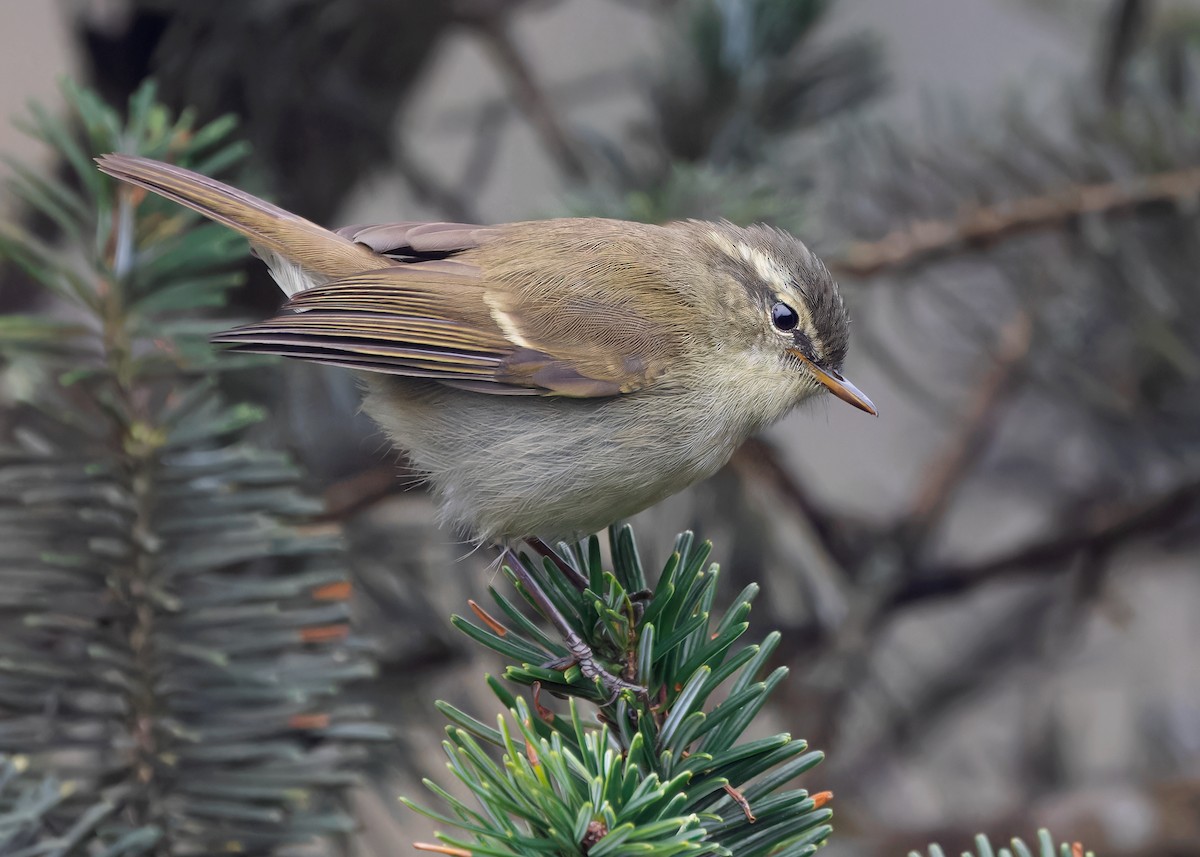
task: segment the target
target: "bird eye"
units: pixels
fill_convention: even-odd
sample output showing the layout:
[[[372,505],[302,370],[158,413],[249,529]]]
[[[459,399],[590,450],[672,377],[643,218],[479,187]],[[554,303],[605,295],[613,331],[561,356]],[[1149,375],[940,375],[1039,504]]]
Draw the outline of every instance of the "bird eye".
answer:
[[[781,302],[774,304],[771,310],[771,317],[773,324],[778,330],[785,331],[790,331],[797,327],[800,321],[798,313],[790,306]]]

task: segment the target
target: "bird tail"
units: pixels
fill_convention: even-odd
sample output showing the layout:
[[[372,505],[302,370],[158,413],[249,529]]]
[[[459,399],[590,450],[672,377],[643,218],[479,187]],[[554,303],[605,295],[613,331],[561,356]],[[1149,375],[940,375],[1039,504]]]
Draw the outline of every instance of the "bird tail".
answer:
[[[173,165],[142,157],[113,153],[96,158],[99,169],[110,176],[145,189],[191,209],[245,236],[275,271],[270,256],[275,256],[325,280],[336,279],[385,266],[387,261],[365,247],[259,198],[201,174]],[[295,278],[281,278],[280,286],[290,295],[301,288]]]

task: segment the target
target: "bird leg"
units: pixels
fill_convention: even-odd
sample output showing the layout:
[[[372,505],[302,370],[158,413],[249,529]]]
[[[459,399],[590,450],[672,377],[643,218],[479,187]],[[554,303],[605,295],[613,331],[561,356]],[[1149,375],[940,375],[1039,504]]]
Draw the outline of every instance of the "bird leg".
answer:
[[[538,537],[534,536],[523,539],[534,552],[545,558],[549,558],[568,581],[580,592],[584,591],[589,583],[588,579],[572,566],[555,550]]]
[[[593,681],[599,679],[601,685],[612,695],[602,704],[606,706],[615,702],[621,693],[628,690],[644,698],[648,693],[646,688],[616,676],[604,669],[597,661],[594,653],[590,647],[570,625],[566,618],[540,586],[513,551],[505,546],[502,557],[507,560],[519,582],[529,593],[537,607],[549,620],[561,636],[569,652],[568,657],[546,664],[547,668],[562,669],[574,664],[578,666],[585,677]]]

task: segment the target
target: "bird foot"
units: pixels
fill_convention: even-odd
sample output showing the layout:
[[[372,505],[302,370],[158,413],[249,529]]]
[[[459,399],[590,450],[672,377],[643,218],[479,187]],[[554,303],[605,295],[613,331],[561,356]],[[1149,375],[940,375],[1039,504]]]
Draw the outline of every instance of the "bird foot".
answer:
[[[564,637],[570,654],[545,665],[548,669],[564,670],[572,666],[577,666],[585,677],[594,682],[598,680],[602,687],[610,694],[601,705],[608,706],[616,702],[622,692],[629,691],[644,699],[648,699],[648,689],[614,674],[605,669],[598,663],[592,650],[582,639],[572,633]]]
[[[512,550],[505,547],[502,556],[516,575],[520,583],[532,597],[538,607],[559,633],[568,650],[569,655],[544,666],[550,669],[565,669],[576,664],[585,677],[592,681],[598,681],[610,695],[602,706],[612,705],[624,691],[630,691],[643,698],[648,698],[648,689],[611,673],[599,664],[592,649],[577,633]]]

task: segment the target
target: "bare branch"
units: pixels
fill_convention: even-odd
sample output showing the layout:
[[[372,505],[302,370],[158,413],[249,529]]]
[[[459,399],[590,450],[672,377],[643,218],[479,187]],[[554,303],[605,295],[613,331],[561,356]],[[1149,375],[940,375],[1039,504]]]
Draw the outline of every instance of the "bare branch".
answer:
[[[964,210],[957,218],[949,220],[920,220],[893,231],[878,241],[852,243],[841,256],[830,261],[829,268],[838,274],[865,277],[888,271],[910,270],[956,253],[982,249],[1014,236],[1040,230],[1062,228],[1090,215],[1130,214],[1149,205],[1190,203],[1200,197],[1200,166],[1150,174],[1117,182],[1071,186],[1057,191]]]

